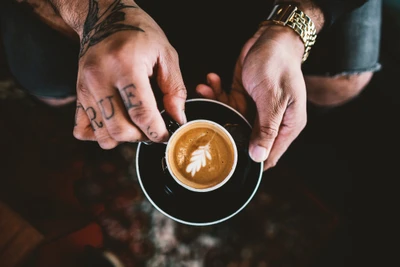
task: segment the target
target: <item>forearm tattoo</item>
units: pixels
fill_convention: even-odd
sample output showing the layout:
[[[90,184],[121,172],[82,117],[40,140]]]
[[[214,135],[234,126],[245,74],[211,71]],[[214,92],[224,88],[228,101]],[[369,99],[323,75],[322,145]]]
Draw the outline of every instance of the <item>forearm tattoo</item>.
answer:
[[[129,30],[134,31],[139,31],[144,32],[144,30],[138,27],[132,25],[124,24],[125,18],[125,14],[124,9],[133,8],[139,8],[134,5],[129,5],[121,2],[121,0],[114,0],[112,4],[101,14],[99,14],[99,5],[97,0],[89,0],[88,14],[84,23],[83,31],[81,41],[81,47],[79,57],[82,57],[87,51],[91,47],[97,44],[109,36],[117,32]]]

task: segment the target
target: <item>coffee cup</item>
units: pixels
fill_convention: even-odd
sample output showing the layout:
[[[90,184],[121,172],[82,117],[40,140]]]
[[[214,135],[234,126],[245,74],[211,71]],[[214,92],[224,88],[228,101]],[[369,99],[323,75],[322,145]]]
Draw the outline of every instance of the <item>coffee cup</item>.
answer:
[[[190,121],[176,129],[172,134],[168,141],[165,152],[165,158],[166,168],[171,176],[178,184],[186,189],[196,192],[209,192],[219,188],[228,182],[235,170],[238,158],[238,151],[234,140],[229,132],[222,126],[214,121],[203,119],[199,119]]]
[[[158,211],[177,222],[194,226],[205,226],[220,223],[233,217],[246,207],[255,194],[261,182],[264,164],[252,161],[247,150],[251,133],[251,125],[239,112],[227,105],[218,101],[206,99],[190,99],[186,101],[185,110],[188,122],[181,126],[164,111],[160,112],[170,134],[169,140],[165,143],[139,143],[136,152],[136,176],[146,198]],[[216,140],[218,145],[226,144],[226,152],[215,155],[207,145],[211,139],[211,146]],[[198,138],[198,143],[189,141],[197,140],[192,135],[197,136],[196,131],[201,132],[201,127],[209,130],[207,139]],[[213,160],[220,160],[214,165],[222,169],[213,169]],[[205,173],[202,179],[196,177],[201,173]],[[195,143],[194,147],[190,148],[188,143]]]

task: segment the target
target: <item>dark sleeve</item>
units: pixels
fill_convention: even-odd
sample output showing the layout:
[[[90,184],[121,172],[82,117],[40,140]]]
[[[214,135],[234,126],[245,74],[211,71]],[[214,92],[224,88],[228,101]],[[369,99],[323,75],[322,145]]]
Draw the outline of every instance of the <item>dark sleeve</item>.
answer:
[[[325,19],[325,24],[324,28],[330,27],[342,14],[349,12],[364,4],[367,0],[313,0],[313,2],[321,8],[324,13]],[[370,0],[368,1],[376,1],[374,0]]]

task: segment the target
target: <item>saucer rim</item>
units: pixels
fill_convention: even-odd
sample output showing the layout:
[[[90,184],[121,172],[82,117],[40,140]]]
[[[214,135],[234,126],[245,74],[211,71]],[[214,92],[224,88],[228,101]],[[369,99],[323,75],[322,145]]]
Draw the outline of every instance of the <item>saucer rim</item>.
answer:
[[[139,142],[136,150],[136,154],[135,161],[137,178],[139,182],[140,186],[148,201],[161,213],[167,217],[177,222],[188,225],[193,226],[208,226],[217,224],[228,220],[236,215],[245,208],[248,204],[253,198],[257,191],[261,183],[262,179],[264,163],[263,162],[259,163],[260,165],[260,172],[257,183],[253,191],[246,201],[241,207],[231,214],[222,218],[218,220],[208,222],[204,222],[200,223],[186,221],[175,217],[169,214],[164,211],[154,202],[145,189],[144,185],[143,185],[139,170],[139,153],[142,142]],[[205,102],[209,102],[224,106],[231,110],[242,118],[251,129],[253,129],[251,125],[243,115],[233,108],[226,104],[216,100],[200,98],[193,98],[185,101],[186,103],[191,102],[198,102],[196,101]],[[161,113],[165,112],[165,110],[162,110]]]

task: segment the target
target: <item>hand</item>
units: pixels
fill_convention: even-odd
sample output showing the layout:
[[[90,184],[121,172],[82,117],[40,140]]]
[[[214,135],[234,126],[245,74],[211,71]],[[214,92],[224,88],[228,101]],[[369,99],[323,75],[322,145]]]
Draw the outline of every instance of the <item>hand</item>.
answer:
[[[77,105],[74,135],[77,139],[97,141],[102,148],[107,149],[113,148],[121,142],[135,142],[149,140],[156,142],[162,142],[167,140],[169,135],[158,108],[150,80],[154,76],[163,94],[163,102],[166,112],[181,125],[186,122],[184,107],[186,96],[186,90],[179,67],[178,55],[167,39],[164,33],[152,18],[132,1],[116,0],[99,2],[90,0],[88,13],[84,25],[79,33],[81,42],[77,89]]]
[[[304,46],[296,33],[289,28],[276,25],[265,25],[259,29],[253,37],[247,41],[242,50],[235,67],[234,79],[230,93],[224,92],[221,87],[221,82],[217,74],[208,74],[208,85],[204,84],[197,85],[196,92],[205,97],[216,99],[230,105],[246,116],[251,105],[255,105],[256,111],[251,139],[249,146],[249,152],[252,159],[257,162],[264,162],[264,170],[275,166],[280,158],[294,140],[304,128],[307,120],[306,107],[306,91],[305,84],[301,69],[301,61],[304,50]]]

